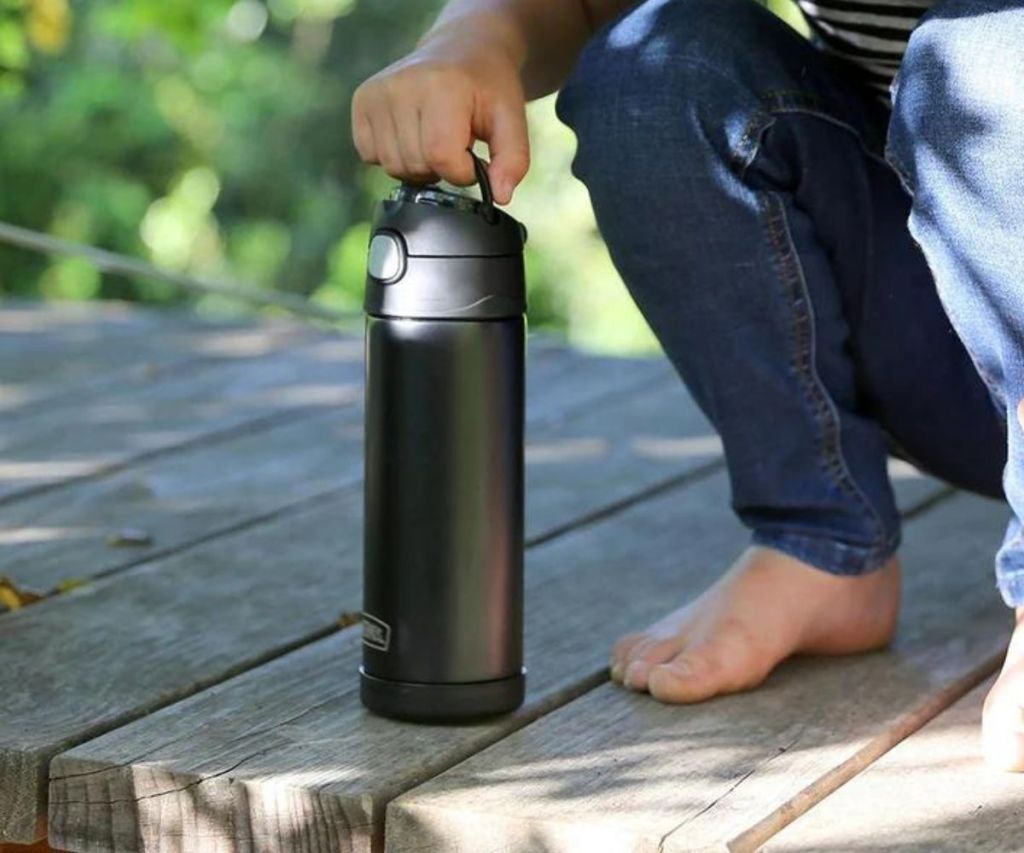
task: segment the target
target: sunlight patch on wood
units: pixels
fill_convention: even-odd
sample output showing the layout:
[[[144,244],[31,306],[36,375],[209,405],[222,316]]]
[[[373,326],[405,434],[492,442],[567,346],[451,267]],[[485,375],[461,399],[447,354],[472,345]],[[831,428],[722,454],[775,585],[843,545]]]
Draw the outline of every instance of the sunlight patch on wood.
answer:
[[[280,345],[278,339],[264,329],[253,329],[219,334],[201,339],[197,344],[187,340],[183,342],[202,355],[228,358],[238,358],[258,356],[277,351]]]
[[[262,404],[270,403],[291,406],[324,405],[335,405],[355,402],[362,398],[362,389],[354,385],[308,384],[289,387],[276,388],[254,398],[255,402]]]
[[[95,458],[87,458],[77,460],[53,461],[28,461],[20,462],[0,460],[0,481],[11,480],[43,479],[48,478],[55,479],[80,476],[90,473],[99,465],[103,464],[103,460]]]
[[[89,528],[80,527],[25,527],[16,529],[4,530],[0,529],[0,546],[9,545],[18,545],[48,542],[73,538],[84,538],[90,534]]]
[[[637,455],[659,459],[682,459],[698,456],[716,455],[722,453],[722,444],[720,438],[714,434],[709,435],[681,438],[641,436],[634,439],[632,446]]]
[[[543,464],[548,463],[578,461],[584,459],[594,459],[607,455],[609,447],[607,440],[596,438],[578,438],[562,441],[527,445],[525,452],[525,457],[527,464]]]
[[[5,407],[12,407],[23,403],[30,398],[30,395],[23,385],[5,384],[0,383],[0,406]]]

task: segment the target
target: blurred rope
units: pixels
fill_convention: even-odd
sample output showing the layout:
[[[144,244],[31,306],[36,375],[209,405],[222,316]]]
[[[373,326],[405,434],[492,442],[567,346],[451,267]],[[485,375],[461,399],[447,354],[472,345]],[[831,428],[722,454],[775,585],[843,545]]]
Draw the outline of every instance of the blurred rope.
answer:
[[[151,279],[171,284],[193,292],[218,295],[262,306],[277,307],[308,320],[330,323],[338,323],[362,317],[361,311],[339,311],[318,304],[298,295],[275,291],[268,291],[252,285],[231,281],[218,281],[194,278],[180,273],[160,269],[144,261],[87,245],[64,240],[25,228],[0,221],[0,242],[49,255],[60,255],[82,258],[95,266],[102,272],[123,277]]]

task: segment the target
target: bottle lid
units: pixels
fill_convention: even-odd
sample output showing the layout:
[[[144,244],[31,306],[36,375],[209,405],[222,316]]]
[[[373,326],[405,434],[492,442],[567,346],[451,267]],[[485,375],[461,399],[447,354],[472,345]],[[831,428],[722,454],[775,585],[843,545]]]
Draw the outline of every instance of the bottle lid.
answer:
[[[520,222],[494,206],[484,164],[474,155],[481,200],[434,185],[422,186],[400,185],[389,198],[378,205],[371,233],[368,256],[365,301],[366,313],[379,316],[431,319],[493,319],[523,315],[526,309],[525,286],[522,255],[527,232]]]

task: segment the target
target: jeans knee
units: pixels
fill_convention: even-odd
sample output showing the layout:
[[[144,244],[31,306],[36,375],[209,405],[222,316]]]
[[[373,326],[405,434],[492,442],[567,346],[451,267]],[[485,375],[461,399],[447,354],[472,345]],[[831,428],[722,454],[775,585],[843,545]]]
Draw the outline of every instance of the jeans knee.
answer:
[[[798,38],[785,25],[753,0],[647,0],[598,31],[585,47],[556,102],[558,117],[574,131],[579,145],[573,171],[589,185],[608,172],[610,164],[619,175],[631,164],[650,163],[656,156],[680,156],[679,146],[712,149],[727,157],[732,143],[744,132],[753,112],[760,109],[756,81],[768,63],[775,62],[782,53],[776,39]]]
[[[887,156],[912,192],[928,191],[933,182],[954,183],[974,195],[987,194],[997,182],[1009,187],[1007,169],[1020,170],[1016,153],[1024,126],[1024,89],[1019,85],[1024,73],[1024,8],[995,0],[941,0],[926,13],[912,33],[893,90],[893,113],[888,132]]]

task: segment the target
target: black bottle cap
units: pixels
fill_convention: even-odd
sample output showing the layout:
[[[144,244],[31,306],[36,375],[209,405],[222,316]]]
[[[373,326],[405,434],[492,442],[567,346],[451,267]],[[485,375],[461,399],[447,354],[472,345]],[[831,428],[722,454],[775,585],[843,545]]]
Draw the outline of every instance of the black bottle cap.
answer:
[[[522,315],[526,309],[525,285],[522,254],[527,231],[516,219],[494,207],[483,163],[474,156],[482,196],[480,200],[435,186],[417,187],[404,184],[377,207],[370,240],[364,309],[371,315],[425,319],[495,319]]]

